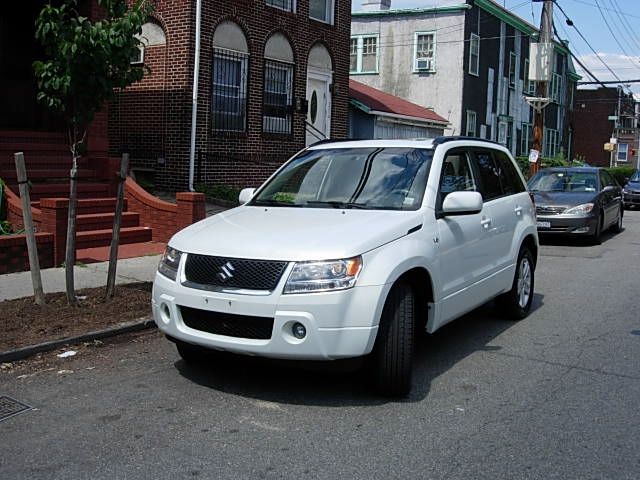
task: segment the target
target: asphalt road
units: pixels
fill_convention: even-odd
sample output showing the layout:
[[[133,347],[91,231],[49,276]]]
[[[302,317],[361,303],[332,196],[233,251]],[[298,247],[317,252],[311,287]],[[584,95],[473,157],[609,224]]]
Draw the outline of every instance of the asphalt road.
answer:
[[[214,359],[207,369],[191,369],[180,360],[172,345],[156,332],[126,337],[100,347],[81,347],[77,356],[63,360],[51,355],[0,370],[0,393],[32,405],[35,409],[0,422],[0,479],[258,478],[405,479],[638,479],[640,470],[640,211],[626,214],[624,232],[607,236],[600,247],[554,240],[544,244],[537,272],[535,309],[528,319],[514,324],[500,319],[488,305],[420,341],[413,394],[405,401],[390,401],[371,395],[361,374],[297,368],[249,358],[224,357]]]

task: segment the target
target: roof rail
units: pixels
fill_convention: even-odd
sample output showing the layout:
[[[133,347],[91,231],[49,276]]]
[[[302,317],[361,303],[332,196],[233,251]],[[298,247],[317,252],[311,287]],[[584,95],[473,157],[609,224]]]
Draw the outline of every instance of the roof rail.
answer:
[[[311,147],[318,145],[329,143],[351,142],[356,141],[363,140],[361,139],[355,138],[333,139],[329,138],[325,138],[325,139],[320,140],[313,143],[308,146]]]
[[[503,146],[503,145],[495,141],[483,139],[482,138],[467,136],[440,136],[433,139],[433,146],[437,146],[448,142],[461,140],[485,142]]]

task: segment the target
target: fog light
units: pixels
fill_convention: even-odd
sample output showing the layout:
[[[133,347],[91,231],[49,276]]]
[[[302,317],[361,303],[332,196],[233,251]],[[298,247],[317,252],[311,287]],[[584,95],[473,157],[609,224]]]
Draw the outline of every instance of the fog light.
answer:
[[[160,316],[162,320],[165,324],[169,324],[171,320],[171,313],[169,307],[166,303],[162,303],[160,307]]]
[[[587,233],[589,231],[589,227],[580,227],[573,230],[574,233]]]
[[[295,338],[299,339],[303,339],[306,335],[306,330],[305,326],[298,322],[297,322],[293,324],[292,329],[292,333]]]

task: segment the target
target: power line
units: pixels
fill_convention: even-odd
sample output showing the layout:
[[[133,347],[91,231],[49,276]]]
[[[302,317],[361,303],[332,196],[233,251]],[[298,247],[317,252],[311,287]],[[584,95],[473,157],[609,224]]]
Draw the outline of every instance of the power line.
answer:
[[[573,1],[582,4],[590,6],[594,8],[598,8],[595,4],[582,0],[571,0]],[[623,11],[619,11],[619,13],[621,13],[629,17],[636,18],[640,19],[640,16],[636,15]],[[616,12],[616,10],[615,9],[605,8],[603,6],[603,10],[611,11]],[[559,6],[556,1],[555,3]]]
[[[635,44],[635,48],[640,49],[640,37],[637,36],[634,29],[629,22],[624,14],[621,14],[621,12],[616,12],[619,19],[620,17],[621,22],[624,26],[625,30],[629,36]],[[609,0],[612,6],[617,7],[620,11],[619,3],[618,5],[617,0]]]
[[[595,0],[596,4],[601,15],[604,21],[607,28],[617,44],[623,53],[628,57],[630,56],[624,48],[618,39],[618,38],[615,34],[602,10],[602,9],[600,5],[599,0]]]
[[[582,33],[568,16],[559,4],[554,2],[561,12],[564,15],[568,25],[573,27],[585,43],[591,50],[605,67],[616,79],[620,81],[620,79],[614,71],[605,63]],[[583,64],[573,55],[572,55],[578,63]],[[585,71],[588,71],[584,66]],[[593,75],[591,75],[594,79]]]

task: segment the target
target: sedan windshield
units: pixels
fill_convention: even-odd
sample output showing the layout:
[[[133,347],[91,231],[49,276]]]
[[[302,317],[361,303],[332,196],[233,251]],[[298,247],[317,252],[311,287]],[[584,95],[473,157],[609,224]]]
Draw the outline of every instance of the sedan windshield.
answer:
[[[553,171],[543,171],[539,172],[529,181],[528,186],[529,190],[535,192],[595,192],[597,189],[597,177],[595,172],[588,172],[564,170],[560,171],[555,170]]]
[[[402,148],[345,148],[310,150],[305,151],[285,165],[258,193],[249,205],[257,205],[308,208],[346,208],[400,210],[415,210],[420,207],[425,189],[433,151],[428,149]]]
[[[636,170],[629,180],[631,182],[640,182],[640,170]]]

